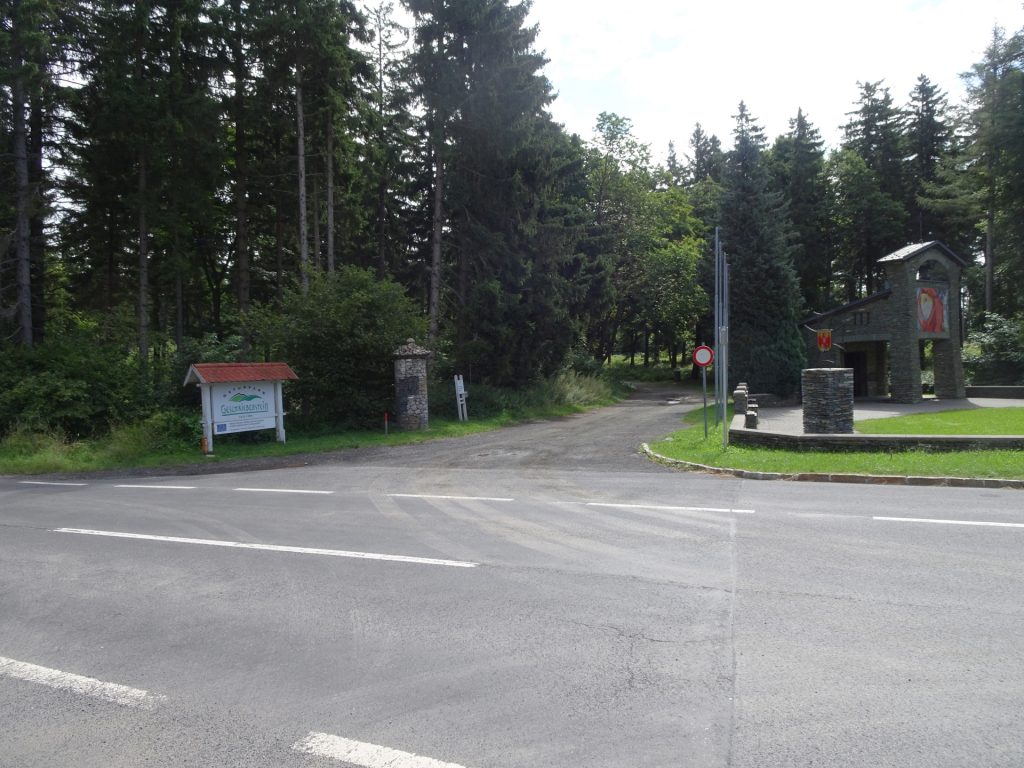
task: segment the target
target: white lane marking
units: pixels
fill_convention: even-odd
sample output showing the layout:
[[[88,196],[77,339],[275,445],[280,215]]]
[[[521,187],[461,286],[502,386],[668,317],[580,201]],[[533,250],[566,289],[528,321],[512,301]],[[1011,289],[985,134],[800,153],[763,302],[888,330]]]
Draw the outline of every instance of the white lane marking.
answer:
[[[324,757],[364,768],[465,768],[457,764],[438,760],[395,749],[318,732],[310,732],[307,736],[295,743],[291,748],[297,752]]]
[[[5,676],[99,699],[126,707],[145,709],[152,709],[158,701],[165,700],[165,696],[151,694],[147,691],[41,666],[0,656],[0,676]]]
[[[886,517],[876,516],[871,519],[878,521],[901,522],[950,525],[992,527],[1020,528],[1024,528],[1024,524],[1020,523],[989,522],[977,521],[969,521],[938,519],[904,518],[896,517]]]
[[[115,485],[116,488],[141,489],[161,489],[184,490],[188,490],[195,489],[195,486],[156,485],[131,485],[123,484],[121,485]]]
[[[720,513],[755,514],[755,510],[751,509],[718,508],[676,506],[667,506],[636,504],[625,504],[588,502],[585,506],[627,509],[639,509],[663,511],[705,512]]]
[[[516,500],[512,498],[497,497],[458,496],[454,495],[438,495],[416,494],[388,493],[387,497],[404,498],[431,499],[438,500],[454,500],[477,501],[506,502],[512,502]]]
[[[313,490],[289,489],[257,488],[234,488],[233,491],[254,492],[279,493],[310,494],[317,495],[330,495],[334,493],[333,491]]]
[[[479,563],[409,556],[291,546],[262,544],[193,538],[140,534],[134,533],[68,528],[51,529],[56,532],[163,542],[192,544],[212,546],[327,556],[445,566],[467,568],[477,567]]]
[[[44,486],[64,486],[83,487],[89,485],[86,483],[62,482],[27,481],[19,481],[20,484],[26,484]]]

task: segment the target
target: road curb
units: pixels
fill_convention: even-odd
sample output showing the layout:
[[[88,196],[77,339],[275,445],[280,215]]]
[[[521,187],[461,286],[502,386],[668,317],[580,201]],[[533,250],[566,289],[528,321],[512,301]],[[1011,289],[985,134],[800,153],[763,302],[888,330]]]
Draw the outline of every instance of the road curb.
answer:
[[[651,460],[669,467],[718,475],[727,475],[750,480],[783,480],[801,482],[819,482],[861,484],[975,488],[997,489],[1002,488],[1024,490],[1024,480],[1004,479],[915,476],[884,476],[836,473],[784,473],[762,472],[723,467],[716,467],[667,457],[653,451],[647,443],[642,443],[640,449]]]

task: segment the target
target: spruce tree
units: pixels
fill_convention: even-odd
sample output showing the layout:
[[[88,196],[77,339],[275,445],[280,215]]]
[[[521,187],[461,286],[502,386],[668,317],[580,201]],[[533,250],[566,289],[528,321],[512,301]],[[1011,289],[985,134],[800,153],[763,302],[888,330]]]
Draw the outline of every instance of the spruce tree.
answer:
[[[830,296],[830,276],[829,251],[826,235],[826,205],[823,144],[819,131],[799,108],[797,116],[790,121],[790,131],[776,140],[771,155],[771,165],[775,173],[777,185],[785,197],[794,231],[793,259],[806,309],[820,311],[828,307]]]
[[[566,310],[566,292],[561,267],[571,254],[571,212],[562,205],[561,192],[571,177],[572,153],[565,136],[545,110],[553,95],[542,70],[545,59],[532,48],[538,30],[525,24],[530,5],[497,0],[408,0],[417,20],[417,51],[414,58],[428,121],[435,170],[430,313],[434,332],[441,332],[442,314],[452,316],[452,353],[464,370],[494,383],[518,384],[555,369],[573,340],[573,328]],[[440,284],[452,285],[450,313],[442,312]],[[449,257],[444,264],[448,279],[441,275],[442,256]]]
[[[730,386],[739,381],[746,381],[753,392],[771,392],[783,395],[794,393],[799,387],[800,375],[806,355],[798,327],[800,304],[799,288],[792,261],[792,231],[783,197],[772,185],[764,160],[765,141],[762,130],[741,101],[736,119],[734,147],[726,159],[720,217],[722,242],[730,267]]]
[[[938,167],[943,157],[950,153],[953,139],[952,128],[946,116],[948,104],[946,95],[922,73],[910,94],[910,101],[906,110],[907,118],[905,133],[907,157],[907,197],[906,204],[911,240],[922,242],[937,239],[945,243],[950,242],[948,229],[936,212],[921,204],[920,199],[928,186],[936,183],[938,176]]]

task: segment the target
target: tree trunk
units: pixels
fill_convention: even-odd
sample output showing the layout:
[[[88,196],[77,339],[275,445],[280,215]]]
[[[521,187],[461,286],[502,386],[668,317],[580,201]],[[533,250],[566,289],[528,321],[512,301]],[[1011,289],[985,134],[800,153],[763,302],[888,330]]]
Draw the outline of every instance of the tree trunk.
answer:
[[[180,349],[183,343],[184,331],[184,281],[181,269],[175,271],[175,338],[176,346]]]
[[[148,228],[146,214],[147,177],[146,158],[140,151],[138,179],[138,283],[138,343],[140,367],[144,374],[147,370],[149,354],[149,284],[148,263]]]
[[[444,218],[444,188],[443,133],[443,126],[437,125],[435,129],[434,155],[435,177],[433,196],[433,209],[429,303],[429,338],[436,341],[439,332],[440,290],[442,263],[442,241]]]
[[[240,312],[244,315],[249,309],[251,294],[251,276],[248,239],[248,212],[247,197],[249,173],[245,111],[245,84],[248,71],[241,40],[243,34],[240,20],[242,12],[241,0],[232,0],[231,9],[235,24],[232,46],[232,69],[234,80],[233,111],[235,142],[235,211],[236,215],[235,264],[237,299]]]
[[[985,313],[993,313],[994,289],[994,241],[996,196],[994,174],[994,162],[990,153],[987,161],[989,186],[988,195],[988,207],[986,219],[986,231],[984,251],[985,261],[984,271],[985,279],[984,291]]]
[[[18,337],[25,347],[33,347],[31,260],[29,237],[29,212],[31,191],[29,187],[25,111],[25,79],[22,73],[15,77],[12,89],[13,133],[16,197],[15,241]],[[20,61],[16,55],[16,65]]]
[[[39,344],[44,340],[46,313],[44,288],[45,272],[45,252],[44,207],[41,192],[43,185],[43,164],[42,160],[43,146],[44,115],[41,88],[36,88],[30,98],[30,110],[28,146],[29,220],[29,250],[30,254],[33,336],[34,343]],[[46,67],[46,61],[40,61],[41,69]]]
[[[307,206],[306,185],[304,114],[304,110],[301,63],[297,66],[296,79],[296,98],[297,148],[298,199],[299,211],[299,246],[301,279],[303,291],[307,293],[309,286],[309,270]]]
[[[326,260],[328,273],[333,273],[335,269],[335,214],[334,191],[334,144],[333,139],[334,131],[333,118],[329,114],[327,129],[327,156],[326,160],[327,210],[327,222],[326,245],[327,249]]]
[[[319,182],[317,177],[314,173],[313,179],[312,202],[312,238],[313,242],[312,259],[313,264],[318,270],[321,266],[321,258],[322,254],[320,226],[319,189]]]
[[[279,302],[283,297],[284,283],[284,220],[280,199],[275,211],[275,256],[276,278],[276,296]]]

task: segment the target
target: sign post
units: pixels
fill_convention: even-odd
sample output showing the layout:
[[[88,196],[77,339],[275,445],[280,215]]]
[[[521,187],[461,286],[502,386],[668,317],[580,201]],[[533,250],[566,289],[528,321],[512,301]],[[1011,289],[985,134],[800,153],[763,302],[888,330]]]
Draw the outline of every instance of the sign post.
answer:
[[[694,364],[701,368],[702,375],[703,395],[703,408],[704,428],[705,440],[708,436],[707,395],[707,366],[713,362],[714,358],[714,352],[709,346],[701,345],[694,350],[692,357]]]
[[[458,416],[460,422],[468,421],[467,394],[462,375],[455,375],[454,380],[455,386]]]

